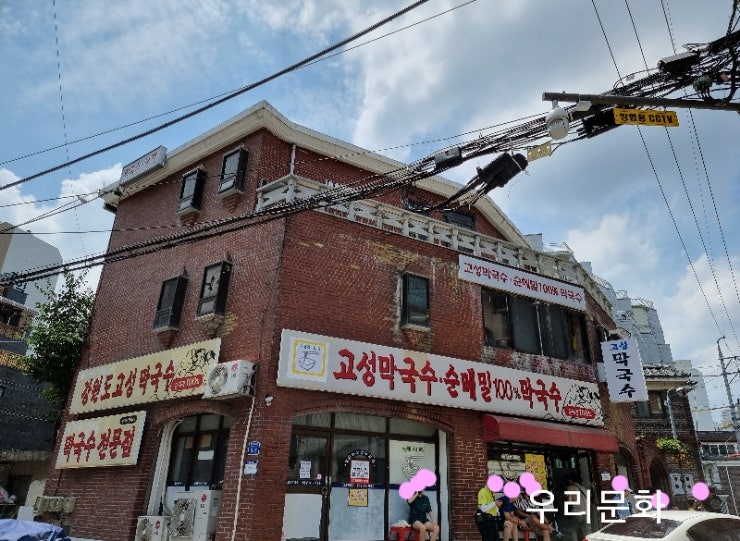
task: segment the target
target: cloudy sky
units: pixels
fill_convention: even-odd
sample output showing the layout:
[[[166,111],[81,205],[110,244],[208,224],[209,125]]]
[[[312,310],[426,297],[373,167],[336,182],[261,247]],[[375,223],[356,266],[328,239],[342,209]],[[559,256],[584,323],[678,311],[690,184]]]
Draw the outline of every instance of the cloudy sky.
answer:
[[[264,98],[294,122],[401,161],[414,161],[452,143],[492,132],[492,127],[548,111],[552,105],[542,101],[542,92],[604,93],[622,77],[654,68],[661,58],[685,51],[683,44],[711,42],[727,33],[732,0],[472,0],[431,0],[356,43],[346,51],[279,78],[172,127],[27,182],[17,182],[158,126],[213,98],[268,77],[412,3],[386,0],[176,0],[104,2],[93,0],[0,0],[0,186],[18,183],[0,191],[0,220],[19,224],[60,248],[65,260],[104,251],[114,216],[104,211],[96,190],[119,179],[121,166],[162,144],[171,150]],[[705,372],[714,406],[727,404],[716,349],[721,335],[724,356],[740,355],[740,239],[737,234],[740,206],[740,119],[735,112],[682,109],[678,128],[624,126],[594,138],[562,146],[550,157],[532,162],[526,173],[490,195],[524,234],[541,233],[546,243],[568,243],[578,260],[591,262],[595,273],[620,290],[655,303],[675,359],[690,359]],[[481,158],[444,174],[462,184],[491,159]],[[100,269],[91,270],[90,278],[95,283]]]

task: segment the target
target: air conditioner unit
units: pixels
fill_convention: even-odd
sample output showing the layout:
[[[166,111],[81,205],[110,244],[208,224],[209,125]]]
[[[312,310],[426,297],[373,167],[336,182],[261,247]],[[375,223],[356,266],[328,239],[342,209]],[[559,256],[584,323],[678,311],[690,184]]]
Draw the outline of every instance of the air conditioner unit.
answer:
[[[138,518],[136,531],[134,541],[167,541],[168,535],[169,517],[159,516],[139,516]]]
[[[196,490],[176,493],[170,520],[169,537],[180,541],[210,541],[215,535],[221,498],[221,490]]]
[[[203,399],[223,399],[230,398],[241,395],[253,395],[253,389],[252,378],[255,371],[255,367],[254,363],[244,360],[229,361],[231,362],[218,363],[210,367],[206,376],[205,389]]]

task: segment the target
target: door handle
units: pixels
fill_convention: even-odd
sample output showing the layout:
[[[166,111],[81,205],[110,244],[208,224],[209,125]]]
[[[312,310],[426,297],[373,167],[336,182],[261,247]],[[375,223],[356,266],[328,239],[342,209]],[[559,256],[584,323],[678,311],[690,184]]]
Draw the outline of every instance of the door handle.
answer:
[[[321,493],[324,498],[328,495],[329,489],[329,487],[325,485],[321,487]]]

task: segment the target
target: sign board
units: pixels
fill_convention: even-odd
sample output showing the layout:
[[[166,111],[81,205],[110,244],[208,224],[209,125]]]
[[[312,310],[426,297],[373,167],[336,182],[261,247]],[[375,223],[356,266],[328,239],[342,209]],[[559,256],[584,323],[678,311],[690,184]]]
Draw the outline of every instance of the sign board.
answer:
[[[583,311],[586,311],[586,299],[584,289],[579,286],[545,277],[516,268],[497,264],[489,261],[477,259],[461,254],[459,258],[458,279],[469,281],[488,287]]]
[[[634,338],[602,342],[601,347],[610,399],[613,402],[632,402],[648,400],[647,388],[641,362],[638,346]]]
[[[205,374],[209,366],[218,362],[221,338],[217,338],[96,367],[81,370],[78,374],[70,407],[70,414],[76,414],[203,394],[205,383]]]
[[[282,333],[277,382],[279,386],[324,391],[426,404],[461,408],[595,426],[604,425],[597,384],[550,375],[398,348],[324,336],[284,329]]]
[[[145,410],[83,420],[67,422],[62,438],[55,467],[59,469],[98,467],[110,466],[133,465],[137,463],[141,439],[143,433],[146,414]]]
[[[166,147],[160,146],[134,161],[126,165],[122,169],[121,175],[119,183],[124,184],[152,170],[163,167],[166,159]]]
[[[616,125],[617,124],[675,127],[679,127],[678,114],[674,111],[663,111],[632,109],[618,108],[614,107],[613,112]]]

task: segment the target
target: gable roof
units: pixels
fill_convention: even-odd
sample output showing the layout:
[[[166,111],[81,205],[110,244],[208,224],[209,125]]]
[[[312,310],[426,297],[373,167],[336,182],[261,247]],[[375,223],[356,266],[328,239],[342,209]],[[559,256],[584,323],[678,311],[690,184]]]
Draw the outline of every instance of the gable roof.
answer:
[[[107,205],[115,208],[120,200],[143,190],[179,170],[260,129],[264,128],[282,140],[322,155],[335,157],[340,161],[374,173],[382,174],[404,168],[407,164],[402,163],[295,123],[289,120],[264,99],[242,112],[167,153],[163,168],[152,170],[141,176],[124,182],[118,181],[101,190],[100,195]],[[507,241],[523,247],[530,247],[525,237],[492,200],[487,196],[478,200],[474,207],[500,231]],[[461,185],[443,177],[435,175],[418,181],[417,185],[424,190],[446,197],[452,196],[460,189]]]

